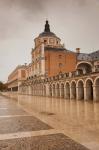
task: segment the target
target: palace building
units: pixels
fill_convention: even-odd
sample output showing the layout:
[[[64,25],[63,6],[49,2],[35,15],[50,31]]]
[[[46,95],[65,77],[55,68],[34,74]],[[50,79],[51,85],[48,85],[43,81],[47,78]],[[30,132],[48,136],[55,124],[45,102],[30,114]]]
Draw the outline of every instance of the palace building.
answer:
[[[44,32],[40,33],[38,37],[34,39],[35,46],[34,47],[31,52],[32,60],[30,64],[28,65],[24,65],[16,68],[14,72],[12,72],[10,76],[8,78],[8,89],[13,91],[14,90],[18,91],[22,94],[40,95],[45,96],[61,97],[79,99],[97,99],[97,97],[98,91],[96,95],[95,96],[93,89],[93,85],[97,83],[97,89],[99,90],[98,84],[99,84],[99,54],[99,50],[95,52],[89,54],[83,53],[80,52],[80,48],[77,48],[74,52],[67,49],[64,46],[61,42],[60,38],[56,36],[56,34],[50,31],[50,26],[48,21],[46,20],[45,26],[44,28]],[[86,91],[83,86],[88,86],[87,93],[89,93],[89,95],[86,95]],[[76,92],[78,91],[78,87],[80,87],[80,92]],[[67,85],[67,90],[66,92],[65,89]],[[92,93],[90,96],[90,91]],[[87,81],[87,77],[88,79],[88,84]],[[80,83],[78,82],[80,79]],[[67,91],[67,95],[66,94]]]

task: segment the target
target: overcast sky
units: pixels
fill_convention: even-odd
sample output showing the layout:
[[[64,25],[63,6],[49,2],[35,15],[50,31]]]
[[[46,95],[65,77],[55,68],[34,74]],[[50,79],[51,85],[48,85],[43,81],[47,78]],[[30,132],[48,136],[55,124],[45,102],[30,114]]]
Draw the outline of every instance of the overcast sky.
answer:
[[[40,33],[44,30],[44,26],[46,18],[49,20],[51,28],[52,33],[53,32],[62,39],[62,43],[64,43],[66,48],[75,51],[76,47],[80,47],[82,52],[90,53],[91,52],[99,49],[99,0],[44,0],[0,0],[0,80],[3,81],[7,81],[7,77],[12,70],[18,65],[20,64],[29,63],[31,60],[31,49],[34,45],[34,38],[38,36],[39,32]]]

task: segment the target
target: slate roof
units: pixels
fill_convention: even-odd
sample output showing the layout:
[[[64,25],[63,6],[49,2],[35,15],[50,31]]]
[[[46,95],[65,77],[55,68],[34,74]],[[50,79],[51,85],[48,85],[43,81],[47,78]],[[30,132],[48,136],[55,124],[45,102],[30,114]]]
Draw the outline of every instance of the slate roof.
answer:
[[[78,60],[92,61],[94,61],[99,60],[99,50],[96,51],[88,54],[84,53],[82,53],[78,54],[77,59]]]
[[[67,49],[63,48],[51,47],[45,47],[45,50],[49,50],[50,52],[50,50],[55,51],[65,51]]]
[[[52,32],[43,32],[39,34],[39,37],[48,36],[56,37],[56,35]]]
[[[99,60],[99,50],[96,51],[88,55],[93,59],[91,60]]]

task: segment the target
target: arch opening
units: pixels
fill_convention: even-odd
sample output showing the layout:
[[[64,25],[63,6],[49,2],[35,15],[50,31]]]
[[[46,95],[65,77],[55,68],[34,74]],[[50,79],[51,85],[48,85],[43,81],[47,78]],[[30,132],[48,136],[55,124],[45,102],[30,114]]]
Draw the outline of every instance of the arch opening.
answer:
[[[43,96],[43,85],[41,85],[41,96]]]
[[[77,96],[78,101],[79,100],[83,100],[84,98],[84,86],[83,81],[79,81],[78,84],[77,91],[78,89]]]
[[[27,84],[26,86],[26,93],[28,96],[29,92],[29,88]]]
[[[39,94],[41,97],[41,85],[39,83]]]
[[[53,97],[57,96],[56,95],[55,90],[55,83],[53,86]]]
[[[98,78],[95,83],[95,100],[99,101],[99,78]]]
[[[46,96],[46,86],[44,84],[44,96]]]
[[[89,78],[86,82],[86,100],[93,100],[93,84],[91,80]]]
[[[36,94],[36,86],[34,84],[34,97]]]
[[[68,83],[66,83],[66,99],[70,99],[70,84]]]
[[[31,85],[30,87],[30,95],[34,94],[33,93],[33,89]]]
[[[83,74],[91,73],[92,71],[92,65],[87,62],[81,62],[79,63],[78,63],[76,68],[79,72],[80,74],[84,73]]]
[[[34,95],[34,86],[32,86],[32,95]]]
[[[71,84],[71,89],[70,98],[72,99],[76,99],[76,84],[77,83],[73,82]]]
[[[52,97],[52,86],[50,84],[49,89],[49,96]]]
[[[59,84],[57,84],[56,87],[57,93],[57,97],[60,97],[60,91]]]
[[[64,84],[62,82],[61,87],[61,98],[64,98]]]

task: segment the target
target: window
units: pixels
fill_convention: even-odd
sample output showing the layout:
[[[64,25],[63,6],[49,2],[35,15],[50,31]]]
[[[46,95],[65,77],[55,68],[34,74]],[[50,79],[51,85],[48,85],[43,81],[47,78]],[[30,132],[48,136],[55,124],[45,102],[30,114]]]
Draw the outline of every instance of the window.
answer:
[[[59,43],[57,40],[57,45]]]
[[[59,55],[59,59],[63,58],[62,57],[62,55]]]
[[[62,67],[64,65],[61,63],[59,63],[59,67]]]
[[[48,40],[44,40],[44,43],[48,42],[46,41]]]

